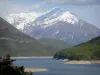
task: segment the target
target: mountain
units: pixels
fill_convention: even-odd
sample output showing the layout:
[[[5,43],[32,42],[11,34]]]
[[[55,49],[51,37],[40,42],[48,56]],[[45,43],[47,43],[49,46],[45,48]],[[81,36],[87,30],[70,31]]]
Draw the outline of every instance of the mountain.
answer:
[[[62,40],[50,38],[42,38],[38,40],[40,43],[47,47],[51,47],[55,48],[59,50],[70,47],[74,46],[73,45],[65,42]]]
[[[25,26],[26,26],[30,23],[34,21],[35,19],[40,13],[31,12],[29,13],[25,14],[27,13],[22,13],[16,14],[18,13],[8,14],[10,15],[6,16],[6,20],[11,24],[15,26],[13,27],[16,27],[18,29],[23,30]]]
[[[27,23],[26,20],[27,16],[25,17],[21,17],[19,13],[17,16],[17,18],[10,15],[13,15],[11,14],[6,17],[6,20],[10,22],[12,24],[14,24],[14,26],[19,26],[21,27],[22,25],[21,31],[22,31],[27,34],[37,39],[44,38],[62,39],[63,40],[66,42],[68,42],[76,45],[77,44],[88,41],[89,40],[100,35],[100,29],[91,24],[87,23],[87,22],[82,20],[75,14],[68,11],[63,11],[62,9],[58,8],[53,8],[53,9],[46,12],[42,14],[40,14],[33,19],[32,18],[27,20],[29,21]],[[20,21],[20,17],[24,20],[25,21]],[[16,14],[12,14],[15,16],[16,16]],[[28,14],[27,12],[26,14]],[[32,17],[31,15],[30,17]]]
[[[82,43],[71,48],[67,48],[62,50],[55,53],[54,58],[59,59],[63,59],[67,58],[71,60],[100,60],[100,36],[98,37],[97,37],[87,42],[83,43]]]
[[[0,56],[2,56],[6,54],[9,54],[13,56],[50,56],[54,54],[55,51],[56,53],[57,49],[52,50],[49,48],[47,48],[42,45],[36,40],[33,38],[32,38],[29,36],[23,33],[10,24],[6,21],[0,17]]]

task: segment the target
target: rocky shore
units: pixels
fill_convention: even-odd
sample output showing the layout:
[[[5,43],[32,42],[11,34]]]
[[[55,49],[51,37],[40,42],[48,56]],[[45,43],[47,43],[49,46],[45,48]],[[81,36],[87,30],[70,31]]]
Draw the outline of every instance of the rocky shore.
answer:
[[[100,64],[100,60],[99,60],[93,61],[95,60],[89,61],[84,60],[76,61],[78,60],[74,60],[70,61],[64,61],[64,64]]]
[[[25,68],[24,71],[27,72],[39,72],[46,71],[50,71],[48,69],[40,68]]]

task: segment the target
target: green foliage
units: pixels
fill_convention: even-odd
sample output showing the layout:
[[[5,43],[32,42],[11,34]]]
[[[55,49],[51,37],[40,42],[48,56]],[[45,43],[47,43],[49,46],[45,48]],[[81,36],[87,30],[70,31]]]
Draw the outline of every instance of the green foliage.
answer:
[[[32,72],[27,73],[29,72],[25,73],[27,72],[24,72],[24,67],[22,66],[15,66],[11,63],[15,60],[11,60],[10,58],[10,55],[6,55],[5,57],[0,57],[0,75],[32,75]]]
[[[100,37],[98,37],[96,38],[91,40],[85,43],[80,44],[71,48],[67,48],[56,53],[55,52],[54,58],[57,59],[66,59],[64,58],[71,60],[100,60]]]

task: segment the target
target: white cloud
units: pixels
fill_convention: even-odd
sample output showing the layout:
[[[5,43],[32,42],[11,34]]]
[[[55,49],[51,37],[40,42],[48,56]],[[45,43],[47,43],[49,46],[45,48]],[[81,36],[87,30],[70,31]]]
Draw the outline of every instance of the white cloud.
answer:
[[[34,8],[39,8],[41,6],[38,4],[36,4],[31,6]]]

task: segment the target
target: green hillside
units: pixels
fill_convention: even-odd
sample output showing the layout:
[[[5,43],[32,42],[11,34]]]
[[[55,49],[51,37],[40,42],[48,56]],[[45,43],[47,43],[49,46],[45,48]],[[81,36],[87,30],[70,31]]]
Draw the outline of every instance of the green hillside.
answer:
[[[85,43],[80,44],[71,48],[67,48],[55,53],[54,58],[57,59],[63,59],[67,58],[71,60],[100,60],[100,37],[96,37],[98,38],[95,38]]]
[[[12,55],[13,56],[50,56],[54,54],[57,50],[58,49],[53,49],[47,48],[45,47],[36,40],[33,38],[32,38],[29,36],[21,32],[17,29],[11,25],[6,21],[4,19],[0,18],[0,56],[2,56],[8,54]]]
[[[47,47],[49,47],[49,46],[60,50],[66,48],[72,47],[72,44],[64,42],[63,40],[50,38],[42,38],[38,40],[40,43]]]

